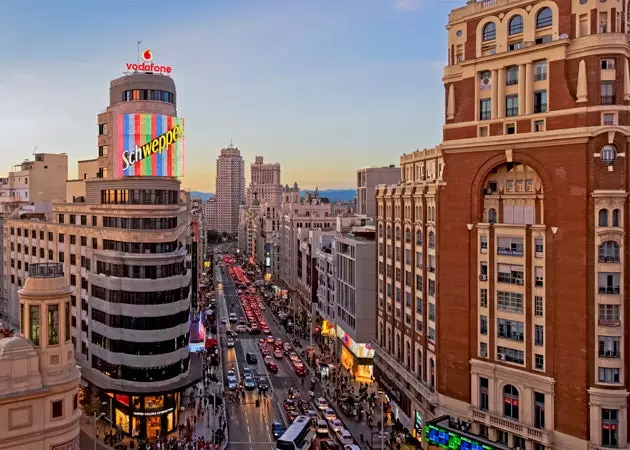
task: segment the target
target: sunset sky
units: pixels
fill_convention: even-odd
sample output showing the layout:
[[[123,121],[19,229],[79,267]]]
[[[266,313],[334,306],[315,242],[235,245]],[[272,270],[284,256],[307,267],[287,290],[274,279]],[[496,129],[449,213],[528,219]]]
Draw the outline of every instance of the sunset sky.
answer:
[[[220,148],[232,142],[241,149],[247,168],[257,154],[282,165],[282,182],[306,187],[335,188],[354,187],[356,168],[398,163],[401,153],[439,144],[443,119],[442,69],[447,53],[445,25],[448,11],[465,3],[445,0],[289,0],[113,1],[105,2],[24,0],[5,9],[0,17],[1,60],[0,93],[3,103],[0,113],[0,176],[5,176],[12,165],[32,156],[34,145],[38,152],[68,152],[71,162],[70,178],[76,174],[76,160],[96,157],[96,115],[108,105],[108,81],[121,75],[127,62],[136,62],[136,40],[153,51],[155,64],[171,65],[178,90],[178,114],[186,119],[186,189],[214,191],[216,158]]]

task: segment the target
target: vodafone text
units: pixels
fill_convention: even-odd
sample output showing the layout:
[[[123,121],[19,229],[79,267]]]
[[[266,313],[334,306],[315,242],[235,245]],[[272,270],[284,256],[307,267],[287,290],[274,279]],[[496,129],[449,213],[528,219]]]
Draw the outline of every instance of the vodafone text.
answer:
[[[138,145],[134,151],[123,152],[122,157],[123,162],[122,167],[123,171],[138,162],[156,153],[160,153],[170,145],[184,138],[184,131],[182,125],[176,125],[165,133],[157,137],[140,147]]]
[[[163,66],[157,65],[153,63],[139,63],[141,64],[133,63],[126,63],[126,67],[128,71],[136,71],[156,73],[172,73],[172,66]]]

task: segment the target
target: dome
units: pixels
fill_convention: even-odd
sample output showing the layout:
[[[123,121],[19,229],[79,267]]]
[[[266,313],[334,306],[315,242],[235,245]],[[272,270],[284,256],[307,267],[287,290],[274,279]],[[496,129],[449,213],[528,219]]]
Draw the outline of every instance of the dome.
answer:
[[[13,359],[17,356],[21,356],[25,358],[29,356],[31,352],[34,352],[34,348],[30,342],[21,337],[15,336],[17,337],[12,337],[0,339],[0,359]]]

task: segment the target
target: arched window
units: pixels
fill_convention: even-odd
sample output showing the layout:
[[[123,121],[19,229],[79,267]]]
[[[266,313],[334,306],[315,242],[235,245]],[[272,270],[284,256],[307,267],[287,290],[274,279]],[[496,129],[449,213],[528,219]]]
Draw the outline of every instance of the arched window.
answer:
[[[497,222],[497,214],[496,209],[492,208],[488,211],[488,223],[492,224],[496,224]]]
[[[405,345],[405,354],[406,366],[409,371],[411,367],[411,347],[409,342],[407,341]]]
[[[613,241],[606,241],[601,244],[598,249],[598,253],[599,255],[598,259],[600,263],[620,263],[620,248],[619,244]]]
[[[401,239],[401,229],[398,227],[396,227],[396,241],[400,241]]]
[[[430,386],[432,391],[436,390],[435,389],[435,363],[433,358],[430,358]]]
[[[523,21],[522,16],[518,15],[515,15],[510,19],[508,28],[508,32],[510,36],[522,33],[523,31]]]
[[[416,234],[416,245],[422,245],[423,241],[423,238],[422,231],[417,231]]]
[[[612,215],[612,226],[615,227],[621,227],[621,213],[620,209],[614,209]]]
[[[491,41],[496,39],[496,26],[494,22],[488,22],[483,28],[483,41]]]
[[[598,215],[598,225],[601,227],[608,227],[609,219],[609,214],[607,209],[600,209]]]
[[[400,359],[401,357],[401,348],[400,335],[396,335],[395,337],[396,353],[397,358]]]
[[[407,243],[411,243],[411,231],[410,229],[406,229],[405,234],[405,242]]]
[[[519,420],[519,394],[517,389],[512,385],[509,384],[504,386],[503,393],[504,413],[504,417],[515,420]]]
[[[548,27],[552,25],[553,21],[553,17],[552,10],[548,7],[544,7],[537,13],[536,20],[536,29]]]
[[[435,248],[435,235],[433,231],[430,231],[428,237],[428,247],[431,248]]]
[[[417,360],[416,360],[418,376],[421,380],[422,379],[423,373],[423,362],[422,351],[421,349],[417,349]]]
[[[392,229],[391,225],[388,225],[387,228],[387,239],[391,239],[392,237]]]

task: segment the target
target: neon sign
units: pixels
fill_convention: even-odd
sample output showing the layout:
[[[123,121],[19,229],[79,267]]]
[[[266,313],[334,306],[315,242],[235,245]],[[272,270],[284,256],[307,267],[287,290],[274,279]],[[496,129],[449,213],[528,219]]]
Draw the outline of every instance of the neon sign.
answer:
[[[157,65],[152,62],[153,58],[153,52],[149,49],[144,49],[141,54],[142,63],[126,63],[126,67],[128,71],[138,71],[150,73],[165,73],[170,74],[172,71],[172,67],[170,66]]]
[[[483,444],[473,439],[461,435],[434,425],[425,425],[425,438],[428,444],[429,445],[433,445],[452,450],[498,450],[497,448],[491,445]]]
[[[124,171],[133,165],[157,153],[161,154],[169,146],[177,142],[184,137],[183,126],[177,125],[165,133],[153,139],[140,147],[136,145],[135,150],[123,152],[122,157],[122,170]]]

